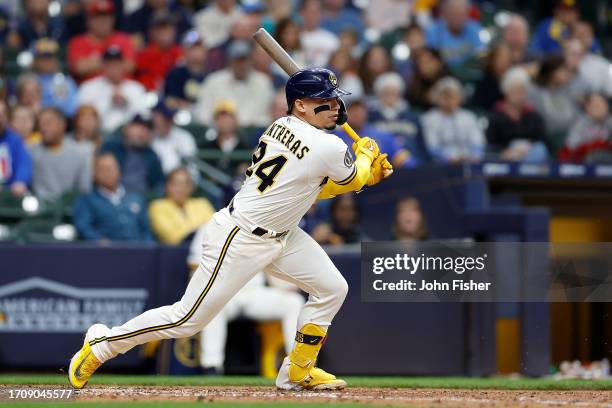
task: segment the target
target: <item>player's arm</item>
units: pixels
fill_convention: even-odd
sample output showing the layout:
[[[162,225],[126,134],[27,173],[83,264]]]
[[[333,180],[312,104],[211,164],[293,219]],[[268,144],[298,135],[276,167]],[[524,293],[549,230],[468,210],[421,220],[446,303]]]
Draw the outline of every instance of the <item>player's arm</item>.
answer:
[[[325,199],[334,197],[348,192],[359,191],[364,187],[370,178],[372,164],[379,152],[376,142],[369,138],[363,138],[356,143],[355,150],[356,158],[351,168],[350,174],[345,178],[341,180],[334,180],[332,176],[324,186],[318,196],[318,199]],[[347,160],[345,156],[344,161],[346,165]],[[347,149],[346,155],[350,155]]]

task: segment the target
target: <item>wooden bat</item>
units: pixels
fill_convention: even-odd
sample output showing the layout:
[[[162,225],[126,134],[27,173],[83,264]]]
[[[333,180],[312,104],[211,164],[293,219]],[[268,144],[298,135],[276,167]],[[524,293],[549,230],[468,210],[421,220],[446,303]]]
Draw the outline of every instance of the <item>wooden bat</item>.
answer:
[[[253,38],[288,75],[292,75],[296,72],[300,70],[300,68],[293,59],[264,28],[260,28],[253,34]],[[360,136],[356,133],[348,123],[342,125],[343,130],[356,142],[360,140]]]

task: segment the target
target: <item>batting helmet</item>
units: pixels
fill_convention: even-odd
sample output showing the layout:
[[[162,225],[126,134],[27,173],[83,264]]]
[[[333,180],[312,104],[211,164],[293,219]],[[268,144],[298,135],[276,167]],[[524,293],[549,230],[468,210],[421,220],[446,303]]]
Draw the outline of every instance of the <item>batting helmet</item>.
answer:
[[[338,88],[338,81],[336,76],[332,71],[322,68],[314,68],[301,70],[293,74],[288,81],[285,89],[288,108],[290,112],[296,99],[307,98],[323,99],[332,98],[337,98],[343,95],[349,95],[350,93]]]

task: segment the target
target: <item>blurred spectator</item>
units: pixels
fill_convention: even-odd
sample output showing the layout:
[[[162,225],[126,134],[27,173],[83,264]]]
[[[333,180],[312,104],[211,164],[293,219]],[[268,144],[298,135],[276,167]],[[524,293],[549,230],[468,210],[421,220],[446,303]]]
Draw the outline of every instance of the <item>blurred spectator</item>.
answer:
[[[321,244],[341,245],[359,243],[366,238],[360,230],[359,213],[356,200],[354,195],[346,194],[333,198],[330,206],[331,220],[331,225],[321,224],[313,231],[313,238]]]
[[[202,225],[208,222],[216,211],[209,201],[204,198],[191,198],[194,188],[192,179],[188,169],[179,166],[169,173],[166,182],[165,197],[153,201],[149,207],[149,215],[151,227],[157,238],[161,243],[173,245],[177,245],[192,237],[193,233]]]
[[[444,59],[448,64],[453,66],[462,64],[475,57],[484,50],[484,45],[481,40],[479,35],[482,28],[478,22],[469,19],[468,13],[470,9],[470,5],[469,0],[446,0],[442,3],[441,10],[441,17],[430,25],[426,30],[426,40],[428,46],[439,50]]]
[[[408,104],[402,97],[405,87],[404,82],[400,75],[394,72],[382,74],[374,81],[374,90],[376,98],[370,101],[368,105],[369,111],[368,113],[370,122],[379,129],[386,131],[394,135],[398,145],[407,148],[410,154],[412,163],[419,164],[428,161],[428,154],[424,145],[424,141],[420,122],[418,116],[410,112]]]
[[[499,155],[502,160],[533,162],[541,162],[547,160],[547,153],[545,145],[545,131],[543,119],[528,103],[528,91],[530,84],[529,74],[521,67],[515,67],[507,71],[500,83],[505,98],[497,103],[495,112],[490,118],[486,133],[489,150]]]
[[[244,14],[235,0],[214,0],[209,6],[197,13],[194,17],[194,26],[200,34],[208,48],[212,48],[217,47],[225,43],[230,37],[231,26]]]
[[[100,153],[95,159],[95,187],[91,193],[80,196],[75,201],[73,208],[73,222],[81,238],[87,240],[95,240],[105,243],[109,241],[153,241],[149,227],[145,201],[139,194],[128,192],[120,183],[121,173],[116,159],[111,153]]]
[[[146,111],[145,90],[141,84],[126,77],[125,66],[122,51],[116,46],[111,46],[105,52],[103,58],[103,75],[84,82],[79,89],[79,104],[89,104],[94,106],[102,119],[102,128],[104,132],[111,133],[124,124],[134,115]]]
[[[57,42],[51,39],[44,38],[37,40],[34,44],[34,54],[33,69],[39,80],[42,92],[42,107],[56,107],[62,110],[68,117],[72,117],[76,110],[77,106],[77,87],[73,79],[61,72],[58,56],[59,47]]]
[[[103,64],[103,53],[112,46],[118,47],[121,51],[122,59],[126,72],[131,73],[135,65],[135,51],[131,36],[114,30],[115,19],[114,14],[115,8],[112,0],[92,0],[89,4],[87,10],[87,32],[71,39],[68,46],[68,62],[71,70],[76,79],[80,81],[91,78],[101,73]]]
[[[365,11],[364,19],[369,27],[383,33],[389,32],[398,28],[408,26],[411,20],[411,13],[414,6],[415,0],[402,1],[392,0],[379,0],[375,1],[369,1]]]
[[[14,94],[14,82],[13,78],[9,75],[7,75],[7,71],[5,67],[5,59],[3,53],[4,52],[0,52],[0,100],[7,100],[8,96]],[[0,15],[0,25],[2,20]]]
[[[144,0],[141,7],[126,17],[124,26],[126,31],[135,35],[137,44],[141,45],[152,42],[152,31],[149,29],[156,23],[154,22],[158,15],[166,15],[171,19],[178,35],[181,36],[190,29],[191,25],[190,19],[187,12],[180,3],[170,0]]]
[[[261,26],[261,17],[259,13],[248,13],[241,16],[233,23],[231,27],[229,36],[232,41],[238,40],[251,41],[253,33]],[[242,10],[245,10],[244,6]],[[258,3],[254,3],[255,5]]]
[[[425,35],[423,29],[414,22],[403,29],[401,36],[398,40],[397,44],[392,48],[392,54],[397,54],[397,49],[401,50],[404,46],[407,52],[404,58],[395,56],[393,58],[394,69],[405,78],[412,78],[414,67],[414,59],[415,53],[426,46]]]
[[[12,48],[28,48],[37,40],[43,38],[51,38],[64,45],[67,40],[67,34],[62,16],[55,16],[53,17],[49,15],[49,0],[24,0],[23,3],[25,14],[18,21],[16,30],[11,37],[9,43]]]
[[[276,65],[269,54],[258,44],[254,44],[253,51],[251,55],[251,61],[253,69],[258,72],[263,73],[267,77],[274,79],[272,73],[272,66]],[[278,87],[283,86],[285,81],[281,80],[274,84],[272,85]]]
[[[28,146],[41,142],[41,133],[36,130],[36,117],[32,109],[21,105],[16,105],[11,109],[10,122],[10,127],[19,134],[27,146]]]
[[[426,220],[418,200],[412,197],[406,197],[398,201],[396,205],[395,221],[392,230],[394,240],[409,243],[426,239],[428,234]]]
[[[101,125],[99,116],[94,106],[83,104],[76,111],[73,121],[73,131],[71,135],[74,140],[78,143],[86,146],[89,151],[94,152],[101,146],[103,139],[101,132]]]
[[[250,59],[252,52],[251,44],[244,41],[233,41],[227,51],[231,62],[229,67],[208,76],[200,91],[195,113],[196,119],[205,124],[211,124],[213,107],[219,100],[231,100],[240,108],[237,112],[238,122],[241,127],[254,126],[266,127],[269,123],[269,111],[274,95],[274,90],[270,79],[264,74],[253,70]]]
[[[431,91],[436,82],[442,78],[449,75],[449,69],[443,61],[438,51],[430,48],[423,48],[416,51],[414,57],[414,73],[407,88],[407,98],[411,105],[422,110],[426,110],[434,106]]]
[[[339,48],[340,44],[339,38],[331,32],[321,27],[321,0],[305,0],[301,3],[300,12],[302,23],[301,44],[304,50],[306,63],[305,67],[321,67],[327,64],[332,53]]]
[[[263,17],[261,26],[269,32],[274,32],[276,29],[276,24],[282,20],[286,18],[290,18],[294,10],[293,11],[294,6],[293,2],[288,1],[284,0],[264,0],[267,7],[266,13]]]
[[[162,88],[164,79],[166,75],[182,56],[183,52],[182,47],[176,44],[176,29],[174,20],[170,14],[162,12],[153,16],[151,20],[149,32],[149,43],[141,50],[137,53],[135,78],[148,90],[157,90]]]
[[[588,54],[602,54],[601,46],[599,42],[594,36],[593,27],[589,22],[585,21],[578,21],[571,25],[571,37],[579,40],[583,45]]]
[[[363,54],[362,44],[360,42],[359,35],[352,29],[346,29],[340,33],[338,37],[340,41],[340,47],[337,49],[343,49],[348,51],[351,55],[356,56]]]
[[[8,115],[6,102],[0,99],[0,189],[9,188],[14,195],[19,197],[24,195],[27,191],[32,177],[32,159],[21,137],[8,127]]]
[[[388,154],[388,160],[397,168],[407,165],[412,165],[410,158],[410,153],[397,142],[394,136],[376,127],[372,124],[368,122],[368,111],[364,100],[355,100],[350,103],[348,107],[348,122],[355,131],[359,134],[373,138],[377,143],[381,152]],[[348,146],[352,146],[353,142],[351,138],[342,130],[335,132],[343,139]]]
[[[16,99],[16,103],[29,108],[36,114],[39,112],[42,107],[42,92],[41,85],[36,75],[32,73],[22,73],[17,79],[15,93]]]
[[[153,138],[152,147],[160,159],[163,171],[166,175],[181,165],[183,159],[191,157],[195,155],[197,151],[196,143],[192,134],[187,131],[176,126],[174,122],[174,116],[177,112],[170,107],[162,99],[153,110]]]
[[[271,110],[271,119],[274,121],[282,117],[287,116],[287,102],[286,98],[285,89],[279,89],[275,95]]]
[[[510,51],[509,47],[502,43],[491,48],[486,60],[482,78],[477,81],[474,94],[470,102],[470,106],[484,110],[492,110],[496,102],[500,100],[503,96],[500,87],[500,81],[505,72],[510,68],[512,64]]]
[[[578,107],[569,85],[571,77],[563,58],[559,56],[551,56],[543,61],[535,81],[537,85],[530,89],[529,100],[533,103],[536,110],[544,119],[549,149],[555,155],[564,143],[567,130],[575,121],[578,115]]]
[[[580,40],[574,38],[567,40],[563,45],[565,62],[570,72],[577,76],[578,84],[573,83],[574,88],[573,93],[582,91],[585,89],[591,92],[596,92],[601,93],[607,97],[612,97],[612,74],[610,62],[601,56],[588,52]]]
[[[67,121],[64,115],[59,109],[50,107],[42,109],[38,116],[38,125],[41,135],[41,143],[31,147],[31,152],[34,165],[33,180],[32,184],[34,193],[41,199],[50,201],[60,197],[63,193],[78,192],[90,192],[92,181],[92,159],[89,151],[70,139],[65,137]]]
[[[549,55],[556,54],[561,52],[562,42],[569,37],[569,31],[571,26],[579,20],[579,13],[574,0],[558,0],[554,9],[552,17],[547,18],[538,24],[533,34],[532,41],[530,47],[533,52],[539,55]]]
[[[329,219],[329,209],[331,200],[318,200],[312,205],[304,216],[300,221],[298,226],[313,237],[319,233],[314,231],[320,231],[320,230],[324,232],[330,228],[326,221]],[[318,227],[325,226],[322,230]]]
[[[361,99],[364,95],[363,86],[358,74],[358,63],[352,56],[349,50],[342,48],[340,48],[332,54],[329,63],[329,68],[336,73],[339,83],[339,87],[351,93],[343,98],[347,102],[357,99]]]
[[[236,106],[233,102],[225,100],[220,100],[215,105],[213,111],[214,124],[212,129],[208,131],[206,136],[209,141],[204,147],[206,149],[213,149],[218,150],[223,155],[217,160],[210,163],[215,167],[231,175],[236,174],[238,165],[235,161],[230,160],[229,154],[235,150],[249,148],[241,141],[237,120],[237,110]]]
[[[11,16],[2,4],[0,7],[0,44],[6,44],[8,39],[9,31],[11,28]]]
[[[510,57],[512,64],[521,64],[530,62],[534,59],[529,50],[528,51],[529,41],[529,27],[528,23],[524,17],[518,14],[511,14],[506,24],[503,29],[502,36],[502,43],[508,47],[510,52]]]
[[[321,21],[321,27],[337,35],[348,29],[353,30],[360,34],[363,34],[366,28],[361,13],[354,9],[346,6],[346,0],[323,0],[323,18]],[[406,4],[404,7],[408,9],[410,5]]]
[[[300,29],[298,25],[288,17],[276,23],[276,28],[274,33],[274,37],[284,50],[293,58],[297,65],[302,67],[306,65],[305,53],[302,49],[300,38]],[[278,64],[273,64],[272,69],[275,85],[282,86],[289,76],[282,69]]]
[[[432,91],[437,107],[426,112],[422,118],[425,140],[429,150],[437,161],[452,163],[471,162],[481,160],[485,149],[485,139],[482,131],[477,122],[475,115],[469,111],[461,108],[463,93],[463,89],[459,81],[451,77],[447,77],[440,80],[434,87]]]
[[[413,52],[426,46],[426,42],[425,33],[421,27],[417,23],[413,23],[408,25],[404,31],[403,38],[404,43],[408,46],[412,53]]]
[[[192,104],[196,102],[199,91],[206,75],[208,73],[206,63],[206,49],[198,32],[194,30],[186,33],[182,40],[182,45],[184,52],[184,60],[179,62],[176,66],[169,71],[165,79],[164,92],[166,99],[170,105],[179,108],[187,108]]]
[[[138,113],[122,128],[122,137],[110,140],[102,146],[101,151],[112,153],[119,163],[122,175],[121,182],[127,191],[140,193],[149,192],[159,192],[163,191],[164,177],[160,160],[151,147],[152,135],[152,123],[150,119]]]
[[[359,65],[359,76],[361,80],[365,94],[368,95],[372,95],[373,91],[373,85],[375,78],[384,73],[392,70],[391,60],[389,55],[385,48],[381,45],[372,45],[362,56]]]
[[[595,93],[591,93],[585,98],[584,105],[584,112],[573,125],[569,132],[563,148],[559,154],[559,159],[563,161],[582,162],[593,164],[600,163],[612,164],[612,117],[609,113],[609,106],[607,101],[601,94]]]

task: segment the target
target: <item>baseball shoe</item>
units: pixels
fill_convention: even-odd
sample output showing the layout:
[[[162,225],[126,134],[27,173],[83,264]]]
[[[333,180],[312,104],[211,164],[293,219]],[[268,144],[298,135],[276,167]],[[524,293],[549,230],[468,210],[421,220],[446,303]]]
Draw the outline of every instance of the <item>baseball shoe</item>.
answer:
[[[86,340],[82,347],[72,358],[70,362],[68,374],[70,384],[76,389],[82,389],[87,383],[90,378],[94,373],[102,364],[93,353],[89,344]]]
[[[308,375],[302,381],[294,382],[289,379],[289,368],[291,363],[288,357],[286,357],[283,362],[276,380],[276,385],[278,389],[290,391],[315,390],[321,391],[324,390],[339,390],[344,388],[348,385],[344,380],[338,379],[333,375],[315,366],[308,371]]]
[[[297,385],[307,390],[341,390],[347,386],[347,382],[341,379],[337,379],[336,376],[314,366],[310,371],[308,377]]]

